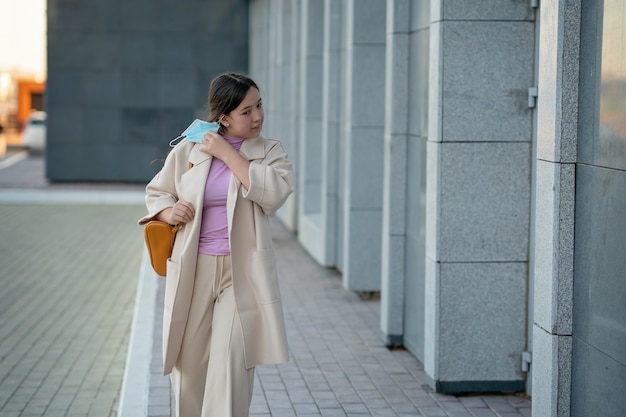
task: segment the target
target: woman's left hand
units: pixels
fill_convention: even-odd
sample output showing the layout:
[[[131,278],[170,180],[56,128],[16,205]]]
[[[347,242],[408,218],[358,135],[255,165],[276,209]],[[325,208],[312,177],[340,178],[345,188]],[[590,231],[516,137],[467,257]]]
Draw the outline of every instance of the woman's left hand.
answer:
[[[234,174],[240,181],[246,189],[250,188],[249,166],[250,164],[248,160],[243,158],[223,137],[216,133],[210,131],[205,134],[200,151],[207,153],[212,156],[221,160],[231,169]]]
[[[204,138],[201,143],[203,145],[199,150],[219,159],[224,160],[230,151],[233,151],[234,149],[222,136],[214,132],[210,131],[205,134]]]

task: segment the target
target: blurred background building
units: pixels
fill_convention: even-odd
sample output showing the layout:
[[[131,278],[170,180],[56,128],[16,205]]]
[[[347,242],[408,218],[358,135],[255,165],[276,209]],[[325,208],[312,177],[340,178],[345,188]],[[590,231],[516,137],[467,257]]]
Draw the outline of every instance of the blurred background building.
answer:
[[[214,75],[227,70],[246,71],[248,67],[248,2],[244,0],[215,1],[209,0],[158,1],[150,0],[78,1],[48,0],[48,74],[47,85],[48,131],[46,159],[46,172],[49,179],[56,181],[123,181],[142,182],[154,175],[169,150],[168,142],[179,135],[194,119],[206,117],[209,82]]]
[[[166,157],[168,141],[180,133],[193,118],[204,115],[209,80],[224,70],[246,71],[260,84],[266,108],[265,135],[282,139],[297,167],[298,191],[278,214],[318,263],[340,270],[346,289],[380,295],[380,334],[389,347],[404,346],[422,362],[433,387],[441,392],[524,391],[533,396],[533,416],[623,416],[626,402],[626,259],[622,245],[626,238],[626,8],[621,0],[586,2],[579,0],[448,0],[179,0],[175,1],[121,0],[103,2],[48,0],[48,74],[46,100],[48,114],[47,175],[54,181],[147,181],[160,166],[150,162]]]

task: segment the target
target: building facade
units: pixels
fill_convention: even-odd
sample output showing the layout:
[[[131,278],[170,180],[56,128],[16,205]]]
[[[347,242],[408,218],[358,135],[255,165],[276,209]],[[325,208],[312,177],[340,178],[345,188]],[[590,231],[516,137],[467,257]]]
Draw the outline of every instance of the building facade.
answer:
[[[266,110],[265,135],[281,138],[297,165],[298,192],[278,215],[298,234],[299,241],[320,264],[340,270],[347,290],[381,293],[381,334],[388,346],[405,345],[423,364],[432,386],[440,392],[525,391],[533,397],[533,416],[622,416],[626,409],[626,363],[626,270],[622,244],[626,237],[626,37],[626,7],[618,0],[587,2],[580,0],[505,1],[395,0],[250,0],[250,72],[262,87]]]

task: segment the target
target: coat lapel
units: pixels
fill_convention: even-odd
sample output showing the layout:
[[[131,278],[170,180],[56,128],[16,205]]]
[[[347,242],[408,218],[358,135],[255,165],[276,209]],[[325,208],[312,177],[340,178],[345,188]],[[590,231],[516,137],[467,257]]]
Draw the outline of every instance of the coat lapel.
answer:
[[[240,154],[250,161],[257,159],[263,159],[265,156],[265,150],[263,138],[261,136],[251,139],[245,140],[242,144],[240,151]]]
[[[239,153],[249,161],[260,159],[264,159],[265,155],[264,142],[261,136],[260,137],[245,140],[242,144]],[[227,201],[227,214],[229,237],[229,241],[232,241],[231,233],[235,207],[241,182],[237,179],[235,175],[232,175],[229,187]]]
[[[194,165],[194,166],[199,165],[212,159],[212,156],[204,152],[200,151],[202,145],[196,144],[192,147],[192,149],[189,155],[189,162]]]
[[[186,172],[182,175],[181,182],[181,190],[179,198],[189,201],[197,208],[202,207],[206,182],[211,164],[212,156],[200,151],[200,146],[196,145],[192,149],[189,155],[189,166]],[[202,216],[197,216],[194,220],[194,225],[198,220],[198,225]]]

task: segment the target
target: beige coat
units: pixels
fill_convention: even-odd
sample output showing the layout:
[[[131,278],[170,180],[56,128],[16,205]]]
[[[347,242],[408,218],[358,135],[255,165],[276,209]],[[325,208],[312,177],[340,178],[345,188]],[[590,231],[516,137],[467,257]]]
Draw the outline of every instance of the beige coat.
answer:
[[[227,199],[228,230],[230,238],[234,293],[238,312],[242,324],[246,364],[248,368],[258,365],[288,361],[287,341],[268,216],[281,206],[294,189],[293,167],[279,141],[258,137],[243,141],[240,154],[250,161],[250,189],[246,190],[235,176],[231,177]],[[153,219],[160,211],[171,206],[179,199],[191,202],[196,210],[195,218],[178,231],[171,259],[167,263],[163,332],[164,374],[169,374],[177,361],[189,312],[194,282],[205,185],[213,157],[199,150],[201,146],[184,140],[170,152],[161,171],[150,182],[146,188],[147,215],[138,221],[141,225]]]

